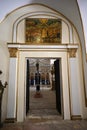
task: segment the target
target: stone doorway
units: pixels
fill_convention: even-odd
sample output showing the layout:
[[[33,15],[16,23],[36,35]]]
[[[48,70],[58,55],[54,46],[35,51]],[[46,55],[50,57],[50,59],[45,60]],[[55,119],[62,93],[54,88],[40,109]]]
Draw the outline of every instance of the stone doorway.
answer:
[[[41,45],[41,49],[34,48],[30,48],[26,50],[20,50],[19,54],[18,71],[18,90],[17,107],[17,121],[24,121],[25,118],[26,120],[26,86],[25,88],[26,84],[26,58],[51,58],[49,59],[54,58],[56,59],[59,58],[61,59],[61,68],[62,72],[61,70],[62,80],[62,90],[63,94],[62,95],[63,101],[62,105],[63,103],[63,118],[66,119],[70,119],[70,107],[69,96],[68,75],[67,64],[68,66],[67,59],[67,52],[65,51],[59,52],[61,51],[57,51],[57,47],[56,49],[51,47],[51,51],[48,47],[46,50],[45,46],[43,49],[42,47]]]
[[[55,78],[54,63],[55,59],[56,61],[55,57],[54,59],[47,58],[43,59],[39,58],[41,59],[27,59],[29,60],[29,80],[30,84],[29,89],[30,87],[29,92],[29,110],[27,114],[27,118],[53,118],[51,119],[56,118],[63,119],[63,113],[62,96],[61,99],[61,104],[58,105],[61,105],[61,110],[62,108],[61,112],[62,110],[61,115],[58,111],[56,107],[57,107],[56,95],[55,82]],[[37,60],[39,61],[39,69],[41,77],[40,80],[40,91],[41,97],[35,97],[36,91],[35,77],[35,73],[36,69],[35,67]],[[44,82],[42,82],[43,76],[43,72],[44,74]],[[49,74],[49,78],[46,77],[47,73]],[[48,78],[48,82],[47,80]],[[62,95],[61,93],[60,95]],[[60,70],[61,72],[61,69]],[[62,86],[61,87],[62,89]]]

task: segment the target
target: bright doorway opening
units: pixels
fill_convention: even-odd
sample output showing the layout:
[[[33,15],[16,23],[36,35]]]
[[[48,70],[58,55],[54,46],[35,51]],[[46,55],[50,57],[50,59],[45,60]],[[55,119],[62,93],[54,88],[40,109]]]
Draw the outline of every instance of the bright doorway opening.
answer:
[[[53,58],[26,58],[26,114],[28,118],[35,118],[46,117],[53,118],[58,117],[63,118],[63,106],[62,89],[62,84],[61,63],[61,59]],[[38,78],[39,82],[38,84],[36,83],[37,71],[37,62],[39,67],[38,72],[39,70],[39,76]],[[39,84],[39,88],[37,87]]]

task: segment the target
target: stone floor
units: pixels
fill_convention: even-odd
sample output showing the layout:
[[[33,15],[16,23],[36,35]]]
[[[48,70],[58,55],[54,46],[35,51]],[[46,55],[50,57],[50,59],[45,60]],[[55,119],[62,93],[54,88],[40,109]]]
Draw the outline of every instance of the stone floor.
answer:
[[[56,98],[55,91],[53,91],[49,88],[51,87],[41,87],[40,92],[41,97],[40,98],[36,97],[38,98],[35,98],[36,93],[35,88],[31,88],[30,93],[30,110],[28,115],[30,116],[28,117],[33,116],[46,116],[46,115],[50,116],[59,115],[59,114],[56,109]]]
[[[0,128],[2,130],[87,130],[87,120],[63,120],[62,116],[60,116],[56,109],[55,91],[51,91],[49,88],[43,89],[45,88],[41,88],[41,92],[42,96],[41,98],[36,98],[34,97],[35,93],[35,89],[33,87],[30,92],[30,110],[27,116],[25,121],[21,123],[4,123],[2,128]]]
[[[52,119],[54,120],[50,119],[43,119],[39,118],[37,119],[31,119],[27,120],[22,123],[18,123],[10,124],[10,123],[8,124],[4,124],[2,128],[0,128],[2,130],[87,130],[87,120],[82,120],[78,121],[80,120],[72,121],[59,120],[55,119],[56,120]]]

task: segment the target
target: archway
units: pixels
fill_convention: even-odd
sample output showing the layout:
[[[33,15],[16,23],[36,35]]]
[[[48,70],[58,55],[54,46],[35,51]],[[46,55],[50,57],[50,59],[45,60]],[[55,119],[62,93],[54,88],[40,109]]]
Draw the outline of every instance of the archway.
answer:
[[[63,42],[56,45],[53,44],[52,46],[48,45],[44,46],[40,45],[37,46],[36,44],[34,45],[27,45],[24,43],[23,45],[22,43],[15,45],[16,48],[17,46],[18,52],[18,81],[17,85],[18,89],[17,108],[17,120],[20,121],[22,120],[23,121],[25,117],[26,118],[25,112],[26,114],[25,110],[24,105],[25,107],[25,102],[26,102],[24,97],[26,97],[25,91],[26,92],[25,88],[23,86],[26,82],[24,80],[24,76],[25,70],[24,72],[25,64],[24,60],[25,62],[26,57],[33,58],[43,58],[44,55],[45,57],[46,58],[52,58],[56,57],[57,58],[61,58],[62,64],[62,70],[64,70],[62,75],[68,75],[64,77],[63,78],[63,83],[62,81],[63,87],[63,94],[64,104],[63,102],[64,110],[64,119],[70,119],[70,110],[71,104],[74,104],[74,108],[72,108],[72,116],[73,114],[81,113],[77,111],[76,106],[75,100],[73,100],[73,96],[74,95],[70,95],[70,92],[69,87],[73,87],[71,88],[74,90],[73,80],[72,76],[71,79],[72,77],[72,82],[71,80],[70,82],[69,73],[72,73],[73,67],[74,63],[72,59],[70,61],[69,57],[68,52],[71,52],[71,55],[75,53],[78,47],[74,38],[75,37],[72,33],[72,29],[75,31],[69,22],[67,23],[67,20],[66,20],[62,18],[62,22],[66,23],[66,25],[64,25],[64,32],[66,29],[67,26],[67,33],[68,44],[65,43],[65,39],[66,35],[64,35],[64,44]],[[14,23],[14,30],[15,34],[13,36],[14,39],[13,42],[19,42],[17,41],[18,35],[18,29],[20,24],[22,20],[29,16],[29,18],[33,18],[34,17],[33,15],[35,14],[35,18],[39,18],[38,17],[42,18],[46,17],[45,18],[51,17],[49,18],[60,18],[57,13],[49,9],[48,8],[47,12],[42,13],[42,11],[40,12],[37,11],[36,15],[35,12],[32,13],[31,16],[29,14],[25,15],[25,14],[18,18]],[[20,85],[24,91],[21,96],[20,90]],[[20,104],[19,98],[19,94],[22,99],[21,103]],[[71,96],[72,100],[69,104],[70,97]],[[67,112],[66,113],[66,108],[68,108],[69,111]],[[69,72],[69,67],[71,67],[70,70],[72,72]],[[78,88],[76,92],[79,96],[78,92]],[[71,91],[71,94],[75,92],[74,91]],[[66,105],[66,104],[67,100],[68,102],[67,107]],[[21,82],[21,79],[23,84],[19,83]],[[53,12],[48,12],[48,10],[51,11]],[[69,62],[70,64],[72,66],[69,66]],[[66,93],[68,93],[66,98]],[[72,40],[72,35],[73,37],[73,41]],[[66,64],[65,68],[64,65],[64,64]],[[66,34],[65,32],[63,34]],[[22,65],[23,65],[22,68],[21,65]],[[45,8],[47,7],[42,7]],[[76,83],[75,85],[77,86]],[[17,30],[17,34],[16,32]],[[21,36],[20,38],[22,38]],[[14,44],[12,45],[14,46]],[[73,57],[72,55],[71,57]],[[20,66],[21,68],[20,70]],[[66,74],[65,72],[66,70]],[[64,86],[65,84],[65,88]],[[79,100],[78,98],[77,100]],[[21,109],[20,107],[21,105]],[[73,112],[75,111],[75,113]],[[41,16],[42,15],[44,16]],[[69,23],[69,26],[68,24]],[[73,42],[74,41],[74,44]],[[76,82],[76,79],[75,80]]]

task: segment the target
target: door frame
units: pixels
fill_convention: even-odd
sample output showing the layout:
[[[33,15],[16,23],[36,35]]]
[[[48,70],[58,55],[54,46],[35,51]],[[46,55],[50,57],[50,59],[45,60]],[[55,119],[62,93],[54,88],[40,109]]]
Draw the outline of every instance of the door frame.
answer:
[[[59,82],[60,86],[60,103],[61,101],[60,105],[61,109],[61,113],[59,113],[61,117],[62,116],[64,119],[64,115],[63,111],[64,113],[63,107],[63,103],[62,90],[62,75],[61,62],[61,58],[49,58],[50,59],[55,59],[54,63],[56,60],[59,60],[59,69],[58,67],[59,71],[59,74],[57,74],[61,77],[59,79],[60,84]],[[58,96],[57,98],[57,92],[56,91],[57,91],[55,87],[55,94],[56,98],[55,97],[56,103],[56,107],[57,105],[57,100]],[[30,59],[43,59],[41,58],[27,58],[26,61],[27,61],[28,59],[30,64]],[[29,107],[30,105],[30,90],[29,91]],[[57,108],[58,107],[54,108],[59,112]],[[26,85],[27,83],[28,78],[26,81]],[[29,84],[29,89],[30,89],[30,85]],[[26,72],[28,71],[26,70],[25,70]],[[55,71],[54,74],[55,76]],[[45,57],[44,59],[46,59]],[[26,68],[27,70],[27,67]],[[30,67],[29,66],[29,68],[30,68]],[[30,72],[30,69],[29,70]],[[27,77],[26,76],[26,78],[27,78]],[[54,83],[54,85],[55,85],[55,84]],[[26,93],[27,95],[27,92]],[[29,110],[29,109],[28,108],[28,110]],[[47,58],[47,59],[48,59],[48,58]]]
[[[62,86],[61,79],[62,81],[61,72],[61,59],[59,59],[57,58],[54,62],[55,78],[55,83],[56,97],[56,108],[60,115],[63,114],[63,113],[62,106],[63,108],[62,101],[63,103],[62,98]],[[58,74],[57,72],[58,70]],[[57,92],[57,90],[58,90],[58,91]]]
[[[19,67],[18,72],[18,96],[17,103],[18,101],[17,108],[17,121],[21,122],[22,120],[23,122],[26,117],[25,112],[25,86],[24,88],[25,84],[25,77],[24,79],[25,73],[25,60],[27,57],[30,58],[44,58],[42,57],[47,58],[61,58],[61,62],[62,74],[62,87],[63,95],[62,93],[63,101],[63,105],[64,115],[64,119],[70,119],[70,103],[69,90],[68,71],[68,67],[67,52],[65,51],[59,51],[56,49],[57,50],[53,49],[55,50],[45,49],[45,48],[40,50],[36,49],[22,50],[21,51],[20,49],[18,54],[19,54],[18,58],[19,56],[18,63],[19,61],[18,67],[19,65],[18,69]]]
[[[25,92],[26,96],[26,107],[25,105],[26,109],[26,116],[29,110],[29,99],[30,101],[29,96],[30,90],[29,77],[29,69],[30,71],[29,64],[29,59],[26,59],[26,76],[25,74],[26,80],[26,87],[25,85],[26,90],[25,88],[26,94]]]

